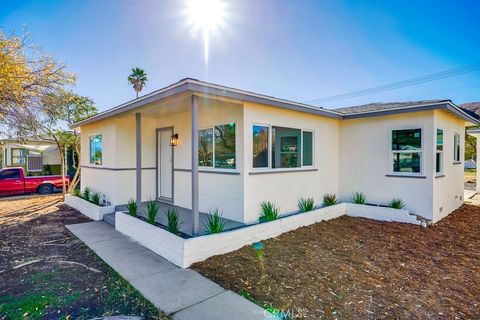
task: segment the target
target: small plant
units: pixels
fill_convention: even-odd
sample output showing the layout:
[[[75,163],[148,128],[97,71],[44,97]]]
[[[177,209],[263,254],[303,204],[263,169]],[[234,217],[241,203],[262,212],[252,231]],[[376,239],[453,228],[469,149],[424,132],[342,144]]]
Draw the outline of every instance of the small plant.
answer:
[[[77,188],[76,188],[72,190],[72,195],[75,196],[80,197],[81,194],[79,189]]]
[[[210,210],[205,227],[207,229],[208,233],[219,233],[223,231],[225,226],[225,221],[221,216],[221,214],[219,214],[219,211],[216,207],[213,211],[213,214]]]
[[[87,186],[84,189],[83,193],[81,197],[86,200],[89,201],[90,201],[91,196],[92,192],[92,191],[91,187]]]
[[[137,215],[137,211],[138,209],[136,201],[134,199],[130,199],[127,203],[127,209],[130,216],[136,217]]]
[[[169,209],[165,211],[168,223],[167,228],[171,233],[178,235],[180,232],[180,226],[183,224],[179,222],[179,218],[178,213],[176,209]]]
[[[264,263],[263,253],[264,246],[262,242],[260,241],[252,244],[252,247],[258,260],[262,270],[262,276],[265,272],[265,268]]]
[[[147,204],[147,222],[151,224],[154,224],[158,211],[159,208],[157,203],[155,202],[157,201],[150,200]]]
[[[94,192],[91,197],[91,202],[97,205],[100,205],[100,201],[102,194],[99,192]]]
[[[352,203],[357,204],[365,204],[366,200],[366,197],[364,193],[358,192],[354,192],[352,196]]]
[[[337,199],[335,194],[333,192],[332,194],[328,194],[324,195],[323,199],[323,203],[325,206],[329,206],[337,204]]]
[[[307,198],[301,198],[298,202],[298,207],[300,212],[306,212],[314,210],[315,206],[314,201],[315,200],[311,197]]]
[[[265,201],[261,203],[260,221],[272,221],[277,219],[279,214],[279,209],[273,202],[269,201]]]
[[[405,207],[405,204],[401,199],[397,198],[395,199],[394,199],[387,205],[390,207],[396,209],[401,209]]]

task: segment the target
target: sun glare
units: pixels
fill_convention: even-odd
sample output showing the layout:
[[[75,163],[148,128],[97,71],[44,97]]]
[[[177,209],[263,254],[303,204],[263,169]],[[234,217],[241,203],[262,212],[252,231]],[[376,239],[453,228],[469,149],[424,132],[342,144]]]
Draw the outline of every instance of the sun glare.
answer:
[[[188,0],[187,3],[186,12],[189,26],[190,26],[194,34],[200,34],[203,38],[205,62],[208,63],[210,36],[215,32],[225,23],[226,11],[226,6],[224,1],[220,0]]]

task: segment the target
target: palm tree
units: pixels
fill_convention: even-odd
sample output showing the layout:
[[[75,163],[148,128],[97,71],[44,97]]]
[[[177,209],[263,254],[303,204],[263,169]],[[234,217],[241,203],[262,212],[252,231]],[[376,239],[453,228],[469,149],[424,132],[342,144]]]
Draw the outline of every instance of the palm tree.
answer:
[[[139,93],[143,88],[148,80],[147,75],[143,69],[135,67],[131,69],[132,73],[128,76],[128,81],[133,87],[136,92],[136,97],[138,98]]]

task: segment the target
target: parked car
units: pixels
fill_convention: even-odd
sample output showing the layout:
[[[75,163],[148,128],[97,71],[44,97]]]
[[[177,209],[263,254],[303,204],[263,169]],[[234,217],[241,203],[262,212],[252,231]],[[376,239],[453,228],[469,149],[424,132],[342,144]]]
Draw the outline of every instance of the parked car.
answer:
[[[19,167],[20,168],[6,168],[0,170],[0,196],[6,196],[28,194],[38,193],[41,194],[51,194],[56,190],[62,188],[62,176],[58,175],[38,176],[26,177],[23,168]],[[65,178],[66,184],[68,186],[70,179],[67,175]]]

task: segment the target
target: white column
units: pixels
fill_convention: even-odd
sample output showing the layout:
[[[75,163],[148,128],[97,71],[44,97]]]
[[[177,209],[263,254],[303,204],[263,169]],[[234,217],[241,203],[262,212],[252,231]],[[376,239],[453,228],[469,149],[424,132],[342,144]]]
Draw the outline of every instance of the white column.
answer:
[[[141,182],[142,180],[142,159],[141,155],[142,151],[141,144],[141,113],[137,113],[135,114],[136,124],[136,200],[138,208],[140,209],[142,198]]]
[[[191,179],[192,201],[193,228],[192,230],[194,235],[199,234],[199,185],[198,176],[199,172],[198,165],[198,139],[199,141],[198,132],[198,97],[192,94],[191,103],[191,130],[192,128],[191,137],[192,144],[191,147],[191,168],[192,168],[191,172],[192,174]]]
[[[480,135],[474,135],[476,139],[476,181],[476,192],[479,193],[480,193],[480,170],[479,166],[480,162]]]

